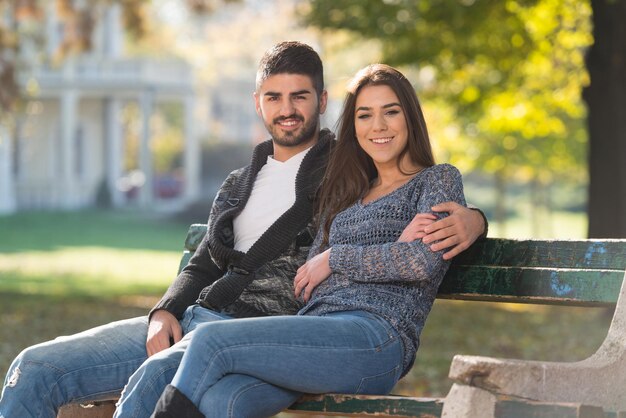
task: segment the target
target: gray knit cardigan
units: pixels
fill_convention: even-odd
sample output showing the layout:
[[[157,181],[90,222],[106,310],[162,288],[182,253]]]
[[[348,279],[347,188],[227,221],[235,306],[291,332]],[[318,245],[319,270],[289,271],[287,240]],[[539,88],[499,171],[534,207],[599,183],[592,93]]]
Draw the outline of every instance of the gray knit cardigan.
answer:
[[[223,311],[237,317],[295,314],[303,305],[293,296],[293,279],[298,268],[305,262],[315,231],[312,222],[314,198],[326,168],[331,147],[334,142],[334,136],[329,130],[325,129],[320,132],[319,140],[303,159],[296,178],[296,201],[259,239],[245,254],[234,249],[233,219],[242,211],[246,204],[259,171],[273,152],[272,140],[264,141],[255,148],[251,162],[248,166],[232,172],[224,182],[217,194],[212,206],[208,222],[208,231],[189,263],[181,272],[152,311],[164,308],[180,319],[186,308],[197,301],[202,292],[225,275],[230,268],[243,269],[255,275],[253,280],[235,302],[225,307]]]

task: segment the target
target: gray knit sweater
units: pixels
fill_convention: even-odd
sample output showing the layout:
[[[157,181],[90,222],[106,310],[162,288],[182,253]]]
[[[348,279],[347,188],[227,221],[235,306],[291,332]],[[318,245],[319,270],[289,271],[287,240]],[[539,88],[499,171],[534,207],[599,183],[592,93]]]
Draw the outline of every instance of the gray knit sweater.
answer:
[[[407,243],[395,242],[416,213],[430,212],[433,205],[451,200],[465,206],[461,176],[456,168],[448,164],[441,164],[425,169],[404,185],[387,195],[366,204],[359,201],[336,216],[331,226],[329,237],[331,275],[315,289],[309,302],[299,313],[307,315],[322,315],[333,312],[357,310],[369,311],[387,320],[399,334],[404,347],[403,375],[408,372],[413,363],[419,343],[419,337],[440,284],[450,264],[442,259],[443,251],[433,252],[420,240]],[[320,246],[323,233],[318,233],[308,257],[312,257],[328,248]]]

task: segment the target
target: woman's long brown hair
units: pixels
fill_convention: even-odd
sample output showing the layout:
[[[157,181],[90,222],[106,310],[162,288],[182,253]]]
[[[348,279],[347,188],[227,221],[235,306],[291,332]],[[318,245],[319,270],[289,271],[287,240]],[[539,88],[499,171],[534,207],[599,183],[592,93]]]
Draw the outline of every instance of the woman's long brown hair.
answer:
[[[350,83],[339,122],[338,136],[321,186],[317,208],[318,220],[323,222],[323,242],[327,243],[331,223],[337,214],[353,204],[368,191],[372,180],[378,176],[372,159],[362,149],[357,141],[355,127],[355,110],[356,100],[361,90],[366,86],[374,86],[385,85],[390,87],[398,97],[405,116],[408,132],[407,145],[398,158],[397,164],[400,169],[400,162],[407,152],[413,163],[420,167],[429,167],[435,164],[424,116],[415,91],[404,75],[394,68],[384,64],[372,64],[359,71]]]

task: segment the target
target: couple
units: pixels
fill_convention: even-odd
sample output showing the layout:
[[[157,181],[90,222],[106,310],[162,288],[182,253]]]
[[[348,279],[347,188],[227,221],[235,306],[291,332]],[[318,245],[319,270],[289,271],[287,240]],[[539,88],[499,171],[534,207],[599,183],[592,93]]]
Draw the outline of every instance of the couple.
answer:
[[[148,316],[121,321],[25,349],[9,368],[0,402],[0,417],[53,417],[64,403],[105,399],[117,395],[125,384],[115,417],[264,417],[278,413],[304,392],[387,393],[411,367],[419,341],[419,336],[450,258],[471,244],[486,228],[482,214],[465,208],[459,171],[448,165],[434,165],[424,119],[412,85],[399,72],[385,65],[369,66],[357,74],[348,92],[336,143],[328,130],[319,131],[319,117],[326,105],[321,59],[309,46],[296,42],[283,42],[267,51],[257,71],[256,107],[273,139],[256,147],[250,165],[234,172],[226,179],[211,208],[208,233],[189,263]],[[434,223],[443,213],[432,214],[432,206],[451,215]],[[318,231],[311,219],[316,207]],[[444,256],[442,249],[452,247]]]

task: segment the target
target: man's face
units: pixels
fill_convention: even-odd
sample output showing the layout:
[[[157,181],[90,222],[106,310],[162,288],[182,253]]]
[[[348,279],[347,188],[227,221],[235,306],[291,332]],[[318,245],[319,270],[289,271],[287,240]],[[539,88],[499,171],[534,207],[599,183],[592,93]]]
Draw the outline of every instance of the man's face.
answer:
[[[283,149],[289,158],[313,144],[317,138],[319,130],[319,116],[326,110],[327,95],[324,90],[322,96],[318,98],[310,77],[305,75],[283,73],[268,77],[254,94],[257,113],[261,116],[266,127],[273,139],[275,148]]]

